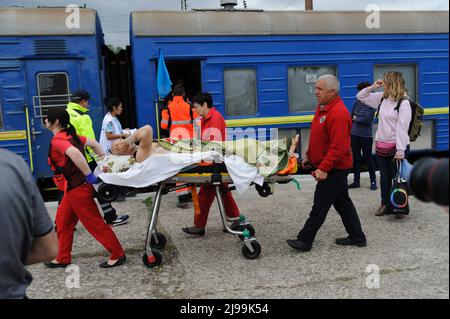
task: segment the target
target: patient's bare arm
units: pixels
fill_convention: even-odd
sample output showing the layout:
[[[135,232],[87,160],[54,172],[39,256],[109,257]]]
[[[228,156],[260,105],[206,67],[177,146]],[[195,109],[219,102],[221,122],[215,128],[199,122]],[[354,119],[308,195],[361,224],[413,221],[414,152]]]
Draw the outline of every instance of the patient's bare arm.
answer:
[[[137,147],[135,144],[131,144],[125,141],[125,140],[121,140],[113,143],[111,149],[111,153],[114,155],[131,155],[135,153],[137,149]]]
[[[140,128],[134,133],[125,139],[120,141],[114,142],[111,148],[113,155],[131,155],[137,152],[135,157],[137,162],[142,162],[151,155],[152,144],[153,134],[153,128],[149,125]],[[139,146],[135,147],[137,142],[139,142]]]
[[[112,154],[117,155],[132,155],[136,152],[136,158],[137,162],[141,162],[147,158],[150,154],[152,146],[152,139],[153,131],[151,126],[147,125],[140,128],[134,133],[128,137],[126,139],[114,142],[111,148]],[[135,146],[137,142],[139,142],[139,146]]]
[[[300,140],[300,137],[298,133],[292,140],[291,145],[289,151],[290,154],[294,154],[296,150]]]

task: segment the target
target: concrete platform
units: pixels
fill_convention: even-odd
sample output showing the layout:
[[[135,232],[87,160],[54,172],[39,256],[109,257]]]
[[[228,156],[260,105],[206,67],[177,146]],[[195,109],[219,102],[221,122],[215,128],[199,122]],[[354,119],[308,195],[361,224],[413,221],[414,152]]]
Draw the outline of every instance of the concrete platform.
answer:
[[[357,208],[363,227],[368,239],[368,247],[362,248],[337,246],[334,242],[335,238],[347,236],[337,213],[332,209],[317,237],[312,250],[306,254],[293,251],[284,240],[295,237],[303,225],[311,209],[315,183],[310,177],[300,177],[302,190],[298,191],[293,184],[279,185],[274,195],[262,199],[253,188],[242,196],[234,195],[242,213],[248,217],[256,229],[256,237],[262,247],[262,254],[257,260],[246,260],[241,253],[242,243],[239,239],[223,232],[218,211],[217,204],[213,204],[205,238],[192,238],[182,232],[180,228],[193,224],[193,208],[183,210],[176,208],[176,197],[173,193],[163,197],[158,230],[166,235],[169,243],[163,253],[165,263],[157,269],[148,269],[141,263],[149,216],[149,212],[142,200],[155,194],[140,195],[136,198],[128,198],[126,202],[113,204],[120,214],[130,214],[129,224],[114,228],[127,253],[127,263],[123,266],[110,269],[102,269],[97,266],[109,255],[87,232],[80,223],[77,228],[73,250],[73,261],[79,268],[79,288],[73,288],[73,272],[67,272],[63,269],[47,269],[42,264],[29,267],[34,277],[34,281],[28,291],[29,298],[288,298],[449,298],[449,214],[441,207],[410,198],[411,215],[400,221],[388,216],[378,217],[373,214],[379,204],[379,190],[370,192],[368,177],[363,175],[361,189],[351,190],[351,196]],[[379,288],[370,288],[365,284],[378,275],[372,270],[379,270]],[[56,209],[55,203],[48,203],[49,211],[53,217]],[[371,273],[366,272],[368,266]]]

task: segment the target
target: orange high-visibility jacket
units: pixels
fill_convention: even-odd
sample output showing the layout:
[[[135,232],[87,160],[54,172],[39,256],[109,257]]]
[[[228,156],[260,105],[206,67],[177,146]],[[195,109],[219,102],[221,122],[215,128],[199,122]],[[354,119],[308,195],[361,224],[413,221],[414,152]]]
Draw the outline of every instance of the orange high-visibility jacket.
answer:
[[[184,100],[182,96],[174,96],[173,100],[169,103],[168,108],[162,111],[161,118],[161,128],[166,130],[169,129],[170,135],[170,138],[192,139],[195,135],[194,132],[193,121],[198,117],[197,113],[193,110],[191,110],[191,106],[186,102]],[[171,123],[169,128],[169,120]]]

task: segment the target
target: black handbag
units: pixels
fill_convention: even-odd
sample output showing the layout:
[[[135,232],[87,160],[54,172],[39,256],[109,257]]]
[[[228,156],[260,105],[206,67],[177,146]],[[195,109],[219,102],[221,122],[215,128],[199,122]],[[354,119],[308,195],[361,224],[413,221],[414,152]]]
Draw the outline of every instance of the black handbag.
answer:
[[[386,208],[386,214],[398,214],[409,215],[409,202],[408,198],[410,193],[408,186],[407,181],[402,180],[400,176],[401,167],[402,163],[398,160],[396,160],[397,164],[397,173],[393,181],[393,184],[390,191],[389,196],[389,200],[388,204]]]

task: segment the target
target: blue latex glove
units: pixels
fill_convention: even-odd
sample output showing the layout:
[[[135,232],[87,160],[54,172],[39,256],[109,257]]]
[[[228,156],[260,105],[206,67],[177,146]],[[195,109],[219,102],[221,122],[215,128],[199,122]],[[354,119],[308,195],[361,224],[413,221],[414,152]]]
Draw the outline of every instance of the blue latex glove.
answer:
[[[85,177],[87,182],[87,183],[92,184],[96,184],[100,182],[100,179],[91,172],[90,174]]]

